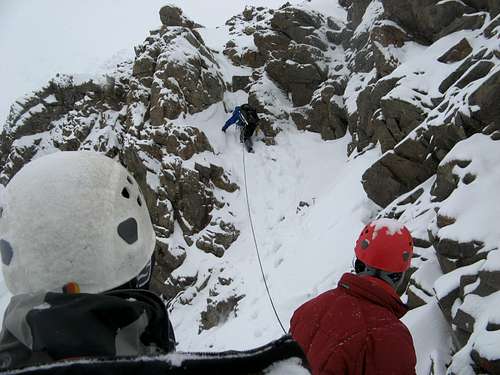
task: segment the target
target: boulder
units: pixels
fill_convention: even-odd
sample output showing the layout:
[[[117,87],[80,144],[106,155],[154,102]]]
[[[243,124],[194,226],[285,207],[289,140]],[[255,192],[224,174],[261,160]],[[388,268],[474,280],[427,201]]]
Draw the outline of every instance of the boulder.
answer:
[[[238,90],[243,90],[248,92],[248,86],[250,85],[251,81],[251,76],[233,76],[232,78],[232,82],[231,87],[233,92],[240,91]]]
[[[271,28],[284,34],[289,38],[299,43],[309,44],[310,40],[309,38],[314,32],[317,29],[322,25],[323,21],[322,16],[314,12],[309,12],[299,8],[288,6],[275,12],[271,21]]]
[[[499,122],[500,116],[500,107],[498,104],[498,99],[500,96],[500,71],[496,69],[495,73],[489,75],[489,76],[469,97],[469,106],[476,106],[480,108],[478,111],[474,111],[472,115],[473,118],[481,122],[485,126],[491,123]],[[484,66],[484,70],[492,68],[489,63],[488,66]]]
[[[463,38],[462,40],[452,47],[440,57],[438,59],[439,62],[446,63],[454,63],[458,61],[462,60],[466,57],[472,52],[472,48],[466,38]]]
[[[480,60],[465,74],[461,77],[459,81],[456,82],[455,86],[461,89],[465,88],[470,82],[476,81],[486,76],[492,69],[496,65],[492,61]]]
[[[170,5],[166,5],[161,8],[159,12],[161,22],[165,27],[174,26],[192,28],[202,27],[198,24],[197,24],[191,20],[185,17],[181,9],[177,7]]]
[[[265,56],[263,55],[258,51],[257,51],[250,49],[246,49],[243,53],[240,60],[240,64],[246,66],[248,66],[252,68],[257,68],[262,67],[265,63]]]
[[[438,34],[438,38],[440,38],[455,32],[468,29],[473,30],[479,29],[483,26],[486,19],[486,13],[476,13],[474,14],[465,14],[460,17],[456,19],[452,22]]]
[[[435,167],[431,161],[423,161],[416,158],[408,159],[398,154],[397,149],[393,152],[388,152],[368,169],[365,172],[362,177],[362,184],[369,198],[382,207],[386,207],[390,203],[398,196],[408,192],[428,179],[433,173]],[[411,147],[412,140],[406,140],[400,147],[402,148]]]
[[[322,139],[328,140],[341,138],[345,135],[347,128],[347,115],[344,108],[338,105],[338,101],[341,101],[341,97],[336,95],[336,90],[333,86],[325,85],[320,89],[311,102],[311,108],[301,112],[292,112],[292,118],[300,130],[307,130],[321,134]]]
[[[289,60],[285,61],[271,60],[266,66],[266,71],[272,79],[282,86],[287,91],[291,93],[294,106],[301,106],[309,103],[314,92],[326,78],[326,74],[315,65],[311,64],[300,64]]]
[[[211,298],[207,299],[207,306],[206,310],[201,313],[199,332],[215,327],[225,322],[229,317],[230,313],[236,313],[237,306],[239,302],[245,295],[233,295],[225,299],[218,301]]]
[[[224,253],[239,236],[240,231],[236,229],[234,225],[230,223],[226,223],[221,220],[218,224],[214,223],[211,227],[203,232],[196,242],[196,247],[204,252],[212,254],[218,257],[222,257]]]
[[[165,166],[160,177],[160,185],[165,187],[168,198],[172,204],[174,210],[175,218],[179,223],[185,235],[192,235],[199,232],[209,225],[212,219],[211,212],[218,203],[215,198],[212,191],[207,188],[200,180],[200,176],[198,172],[185,168],[178,164],[170,164]]]
[[[305,44],[300,44],[294,42],[290,43],[288,48],[287,53],[288,58],[300,64],[314,64],[324,59],[324,55],[322,50],[316,47]]]
[[[387,47],[392,45],[398,48],[402,47],[406,41],[410,41],[411,39],[404,30],[400,28],[390,24],[383,23],[378,25],[376,24],[371,31],[370,36],[372,42],[379,42],[382,46]]]
[[[431,190],[432,200],[439,202],[443,201],[450,196],[453,191],[457,188],[459,181],[459,176],[453,173],[454,168],[461,163],[463,163],[466,161],[452,161],[454,162],[447,163],[438,167],[436,176],[436,180],[433,185]]]
[[[454,1],[440,2],[433,0],[424,0],[420,1],[406,0],[383,0],[384,11],[387,17],[400,25],[407,31],[415,36],[417,40],[425,44],[429,44],[440,38],[440,32],[452,23],[466,13],[474,13],[474,9],[461,2]]]
[[[272,32],[262,32],[264,33],[256,32],[253,37],[255,44],[261,54],[266,57],[267,60],[272,59],[280,59],[286,57],[290,40],[285,34],[271,31]]]
[[[135,87],[129,95],[129,104],[140,102],[149,109],[149,113],[143,114],[144,120],[148,114],[151,122],[155,126],[160,126],[166,123],[168,119],[174,119],[183,113],[197,113],[222,99],[225,86],[221,77],[217,72],[217,64],[212,54],[196,31],[185,27],[168,28],[149,37],[143,45],[136,50],[137,56],[134,65],[134,74],[138,82],[134,83]],[[182,45],[185,53],[182,57],[176,51]],[[137,110],[131,112],[131,116],[137,116]]]
[[[210,181],[218,188],[224,190],[228,192],[235,192],[240,187],[235,183],[231,182],[229,178],[222,167],[212,164],[208,167],[202,165],[198,163],[195,163],[194,169],[198,171],[202,179],[206,181]]]
[[[500,358],[495,358],[493,359],[488,356],[490,355],[485,355],[481,354],[478,350],[472,348],[470,356],[479,370],[483,373],[492,374],[500,374]]]
[[[172,125],[167,125],[153,130],[150,135],[152,140],[157,144],[165,149],[169,153],[180,157],[184,160],[188,160],[195,154],[207,151],[210,152],[214,152],[205,134],[197,128],[188,126],[182,127],[175,127]]]
[[[393,78],[386,80],[380,80],[375,84],[369,85],[358,94],[357,101],[357,113],[348,119],[350,132],[355,136],[349,147],[350,153],[356,149],[360,152],[371,143],[374,143],[378,140],[375,137],[374,121],[380,114],[380,102],[381,98],[391,91],[396,85],[400,78]]]
[[[348,15],[349,27],[354,30],[358,27],[362,20],[368,6],[371,2],[371,0],[358,0],[356,1],[351,1],[348,10]]]

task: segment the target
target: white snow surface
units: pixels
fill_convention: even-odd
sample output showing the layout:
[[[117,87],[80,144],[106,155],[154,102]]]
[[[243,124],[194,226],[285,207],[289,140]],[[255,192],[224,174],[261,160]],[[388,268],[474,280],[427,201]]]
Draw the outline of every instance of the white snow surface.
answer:
[[[167,240],[173,251],[184,247],[188,256],[184,264],[173,273],[176,277],[197,277],[198,281],[170,304],[171,317],[181,351],[213,351],[254,348],[283,335],[266,294],[256,255],[245,198],[244,155],[249,195],[249,205],[265,274],[279,317],[287,330],[291,315],[300,304],[326,290],[334,287],[343,273],[350,270],[355,240],[363,226],[378,214],[378,209],[366,196],[360,182],[362,174],[381,154],[379,146],[356,157],[346,158],[346,148],[351,136],[335,141],[324,141],[316,134],[298,131],[293,124],[283,120],[278,125],[284,129],[276,138],[277,146],[266,146],[255,136],[255,154],[243,154],[234,125],[225,135],[220,130],[233,108],[248,99],[246,92],[226,93],[223,103],[217,103],[203,112],[174,121],[175,126],[195,125],[205,132],[215,152],[199,154],[186,163],[219,164],[241,188],[231,195],[215,190],[216,199],[224,201],[229,209],[222,212],[224,221],[234,223],[242,234],[221,259],[202,252],[185,244],[178,223],[172,237]],[[0,126],[7,114],[9,104],[26,92],[40,87],[57,72],[93,74],[108,69],[118,61],[133,58],[132,45],[143,41],[146,30],[160,26],[158,10],[165,1],[151,0],[146,6],[130,0],[114,0],[84,2],[53,0],[44,2],[7,0],[0,3],[0,48],[9,56],[0,74]],[[469,186],[461,182],[459,189],[440,205],[431,202],[430,191],[434,176],[407,195],[420,188],[424,191],[416,204],[404,212],[400,220],[417,238],[425,238],[436,209],[458,219],[455,224],[440,229],[440,235],[459,240],[482,240],[490,252],[486,260],[443,276],[435,255],[428,249],[417,249],[421,266],[414,278],[427,305],[410,311],[403,320],[412,333],[417,353],[417,374],[444,374],[446,365],[450,362],[450,331],[432,295],[433,286],[438,296],[445,296],[458,286],[463,274],[500,269],[500,239],[496,226],[500,217],[498,206],[480,198],[497,190],[500,174],[494,168],[500,161],[497,144],[485,136],[475,136],[458,144],[443,163],[454,158],[474,160],[464,171],[455,168],[462,178],[467,171],[478,176]],[[408,100],[427,111],[430,97],[439,97],[438,83],[461,63],[443,64],[435,62],[451,45],[465,36],[475,49],[487,44],[494,48],[494,43],[477,36],[478,31],[464,31],[448,35],[427,48],[414,43],[407,43],[401,48],[388,51],[402,63],[387,79],[400,77],[399,85],[386,96]],[[199,30],[208,46],[213,49],[225,81],[230,82],[231,76],[250,74],[250,69],[233,66],[222,53],[223,46],[231,37],[224,21],[242,10],[246,4],[276,7],[283,1],[269,0],[211,2],[210,7],[196,0],[169,0],[183,7],[187,16],[209,27]],[[453,313],[461,308],[476,316],[478,329],[467,346],[457,356],[456,366],[463,366],[462,374],[468,374],[470,349],[477,347],[493,358],[498,337],[485,329],[488,322],[498,319],[498,294],[485,299],[469,294],[461,305],[458,300]],[[235,295],[244,297],[222,325],[200,332],[200,314],[205,308],[211,292],[219,299]],[[289,98],[268,79],[251,88],[264,98],[267,109],[278,117],[291,104]],[[355,112],[357,95],[377,73],[373,71],[352,75],[343,98],[349,114]],[[311,0],[300,4],[345,23],[346,13],[334,0]],[[380,2],[373,2],[357,31],[366,30],[380,12]],[[151,162],[148,183],[155,189],[159,184],[157,163]],[[8,302],[9,295],[0,281],[0,309]],[[253,40],[238,40],[238,47],[252,48]],[[233,280],[228,287],[220,286],[219,278]],[[41,140],[58,135],[45,133],[35,136]],[[33,139],[21,138],[18,144],[31,143]],[[89,145],[99,134],[93,132],[88,139]],[[470,285],[466,291],[471,292],[476,285]],[[445,113],[435,118],[437,124]]]

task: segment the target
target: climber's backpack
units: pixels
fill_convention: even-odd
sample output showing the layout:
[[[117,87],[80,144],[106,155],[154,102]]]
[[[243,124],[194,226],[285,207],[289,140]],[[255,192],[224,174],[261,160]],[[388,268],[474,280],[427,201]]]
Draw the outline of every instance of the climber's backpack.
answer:
[[[241,114],[247,122],[251,124],[256,124],[259,120],[259,116],[258,118],[257,112],[254,108],[247,104],[243,104],[240,108],[240,112]]]

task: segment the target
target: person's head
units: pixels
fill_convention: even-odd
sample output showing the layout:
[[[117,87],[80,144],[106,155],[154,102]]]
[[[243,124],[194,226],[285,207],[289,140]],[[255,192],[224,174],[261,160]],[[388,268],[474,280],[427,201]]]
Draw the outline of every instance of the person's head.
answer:
[[[406,227],[397,221],[392,219],[378,219],[366,225],[359,236],[355,246],[355,252],[356,258],[354,267],[356,273],[380,278],[396,288],[410,266],[413,253],[413,241],[410,233]]]
[[[155,234],[144,198],[137,183],[132,176],[122,165],[104,155],[92,152],[58,152],[38,159],[27,164],[14,176],[5,189],[3,213],[0,219],[0,250],[5,283],[12,294],[33,293],[39,291],[50,291],[61,292],[66,285],[77,285],[82,293],[101,293],[128,283],[130,287],[142,287],[148,283],[151,275],[151,261],[155,246]]]

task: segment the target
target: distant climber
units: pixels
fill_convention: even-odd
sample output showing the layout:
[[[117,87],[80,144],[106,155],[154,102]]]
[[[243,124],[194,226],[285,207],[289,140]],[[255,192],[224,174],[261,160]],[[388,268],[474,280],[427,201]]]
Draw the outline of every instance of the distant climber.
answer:
[[[407,307],[401,301],[395,290],[410,266],[413,250],[413,242],[409,231],[397,221],[389,219],[379,219],[365,226],[355,245],[355,274],[347,273],[342,276],[337,288],[326,292],[305,303],[294,312],[289,331],[305,352],[311,366],[313,375],[380,375],[415,375],[416,356],[411,335],[406,326],[399,320],[407,311]]]
[[[243,105],[236,107],[232,115],[226,122],[222,129],[223,132],[225,132],[229,126],[236,123],[241,129],[240,137],[240,141],[244,144],[248,152],[253,152],[253,144],[251,138],[258,124],[259,118],[256,111],[253,107],[248,104],[243,104]]]
[[[135,356],[167,353],[175,349],[175,338],[164,303],[160,297],[148,290],[154,264],[155,234],[145,200],[137,183],[130,173],[116,161],[97,153],[89,152],[59,152],[31,161],[17,173],[6,187],[4,208],[0,225],[0,248],[3,272],[6,284],[13,296],[5,313],[0,338],[0,370],[78,358]]]

